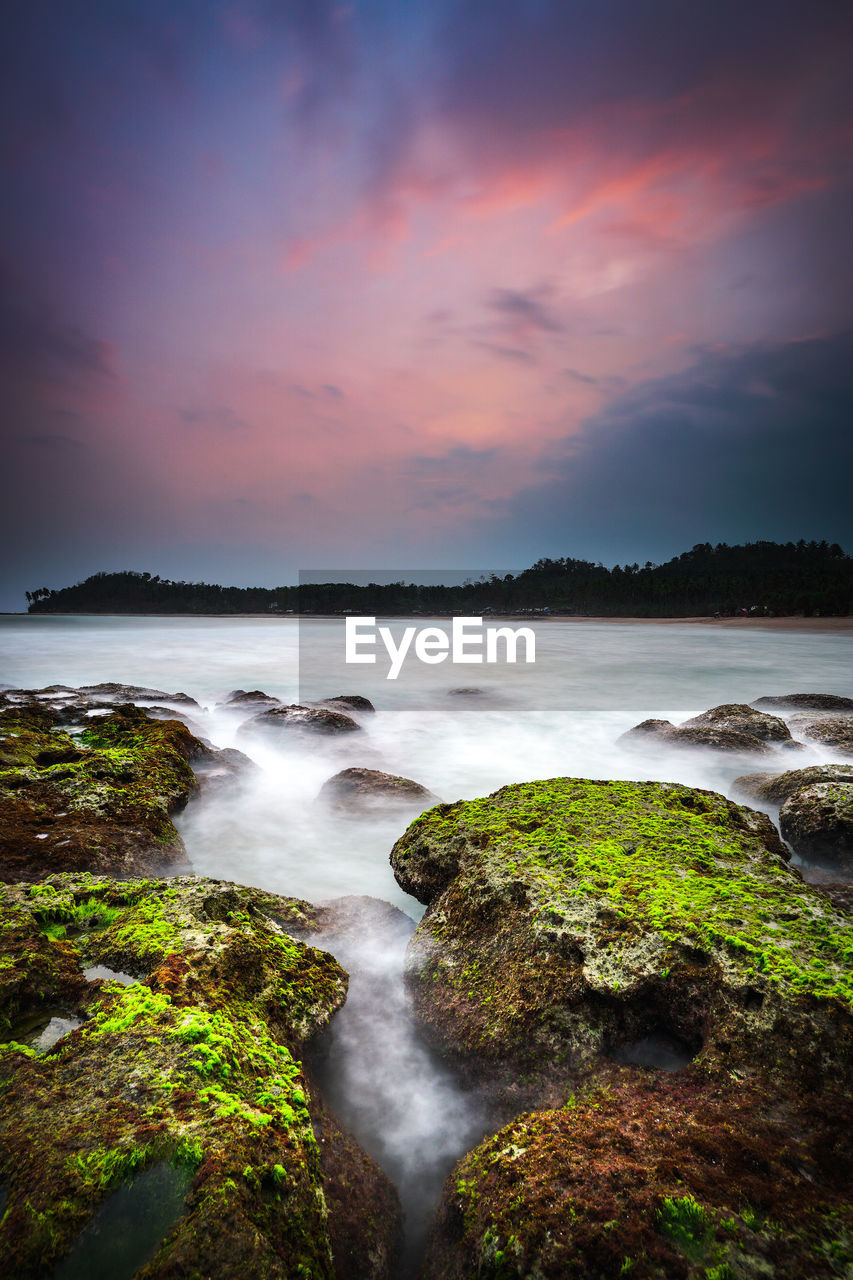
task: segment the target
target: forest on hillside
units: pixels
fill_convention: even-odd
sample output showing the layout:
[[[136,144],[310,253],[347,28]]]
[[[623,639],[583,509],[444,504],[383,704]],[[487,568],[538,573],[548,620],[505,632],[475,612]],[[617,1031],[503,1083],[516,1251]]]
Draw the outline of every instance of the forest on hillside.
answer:
[[[702,543],[662,564],[618,564],[613,567],[574,558],[542,559],[518,574],[488,575],[455,586],[423,585],[401,581],[389,584],[318,583],[276,587],[238,587],[199,582],[174,581],[144,571],[99,572],[72,586],[57,589],[41,588],[26,593],[29,613],[162,614],[271,614],[282,613],[386,615],[547,613],[565,615],[660,617],[759,615],[848,616],[853,610],[853,559],[836,544],[803,540],[782,544],[762,541],[740,545]]]

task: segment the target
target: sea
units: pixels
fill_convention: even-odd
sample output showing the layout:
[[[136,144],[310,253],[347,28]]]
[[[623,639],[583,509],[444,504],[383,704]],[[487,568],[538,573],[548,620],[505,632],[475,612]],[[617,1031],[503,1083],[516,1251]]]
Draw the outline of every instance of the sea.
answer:
[[[412,815],[334,812],[318,798],[324,782],[343,768],[361,766],[413,778],[444,802],[483,796],[509,783],[558,776],[675,781],[728,794],[745,763],[712,753],[667,750],[650,742],[641,752],[618,741],[624,732],[647,717],[680,722],[717,705],[798,692],[830,693],[853,697],[853,633],[671,623],[527,619],[507,625],[528,627],[535,635],[535,661],[494,662],[421,661],[415,650],[418,631],[448,622],[421,618],[376,620],[377,640],[361,648],[377,662],[346,665],[344,618],[28,616],[0,616],[0,687],[76,686],[112,681],[189,694],[200,706],[186,709],[192,730],[219,747],[240,747],[258,766],[245,783],[190,807],[176,819],[196,873],[315,901],[366,894],[397,907],[412,929],[424,908],[398,888],[388,854]],[[497,1123],[486,1103],[423,1043],[409,1011],[402,976],[405,930],[367,931],[359,946],[340,956],[352,974],[348,1003],[335,1018],[315,1071],[339,1116],[396,1182],[406,1216],[406,1246],[400,1276],[414,1275],[442,1183],[455,1161]],[[289,702],[358,693],[371,699],[376,713],[360,716],[360,731],[333,737],[258,739],[244,732],[245,716],[221,705],[234,690],[261,690]],[[377,628],[383,624],[399,646],[406,628],[413,628],[408,657],[392,681]],[[796,768],[830,759],[830,752],[812,746],[796,756]]]

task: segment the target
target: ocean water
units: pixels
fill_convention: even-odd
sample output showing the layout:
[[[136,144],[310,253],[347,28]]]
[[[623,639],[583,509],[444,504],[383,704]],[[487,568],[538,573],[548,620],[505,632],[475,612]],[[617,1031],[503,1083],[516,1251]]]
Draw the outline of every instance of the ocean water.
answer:
[[[561,775],[669,780],[726,791],[744,763],[709,754],[626,750],[616,743],[621,733],[647,717],[682,720],[717,704],[797,691],[831,692],[853,697],[853,635],[729,629],[689,624],[536,623],[536,664],[511,667],[406,666],[405,679],[387,681],[380,666],[341,668],[342,622],[334,619],[0,617],[0,685],[35,688],[54,683],[77,685],[111,680],[188,693],[204,708],[192,716],[199,732],[218,746],[238,746],[256,761],[260,772],[239,794],[191,808],[179,822],[196,870],[315,900],[354,892],[381,896],[417,918],[420,907],[397,888],[387,859],[391,846],[407,823],[400,815],[358,820],[330,813],[316,801],[323,782],[343,767],[364,766],[412,777],[446,801],[483,795],[510,782]],[[216,709],[216,704],[234,689],[260,689],[289,701],[304,693],[317,697],[365,692],[376,704],[377,715],[361,717],[361,732],[310,741],[259,741],[241,736],[242,715]],[[815,746],[796,758],[803,765],[829,757]],[[299,656],[311,671],[300,687]],[[482,690],[468,696],[450,692],[461,687]]]
[[[626,749],[617,742],[621,733],[647,717],[680,721],[721,703],[795,692],[827,692],[853,697],[853,634],[721,628],[691,624],[536,622],[536,662],[512,667],[408,663],[399,681],[387,681],[383,665],[343,668],[343,623],[340,619],[12,617],[0,617],[0,685],[32,688],[116,681],[187,693],[200,702],[190,727],[218,746],[239,746],[258,767],[242,785],[191,806],[177,820],[196,872],[317,901],[357,893],[384,899],[416,921],[423,909],[396,885],[389,864],[389,850],[413,814],[389,813],[358,817],[331,811],[317,799],[323,783],[343,767],[364,766],[412,777],[447,802],[486,794],[507,783],[554,776],[668,780],[728,792],[735,775],[769,766],[703,753]],[[400,977],[404,938],[367,932],[359,944],[340,959],[359,976],[327,1039],[322,1074],[340,1116],[395,1180],[410,1224],[404,1274],[413,1274],[442,1178],[454,1163],[491,1125],[481,1101],[464,1092],[450,1071],[422,1045],[409,1015]],[[234,689],[263,690],[286,700],[361,692],[373,700],[377,714],[360,716],[361,731],[336,737],[262,739],[245,735],[245,716],[217,705]],[[831,758],[826,750],[810,747],[778,767],[799,767]],[[419,1106],[412,1106],[414,1079]]]

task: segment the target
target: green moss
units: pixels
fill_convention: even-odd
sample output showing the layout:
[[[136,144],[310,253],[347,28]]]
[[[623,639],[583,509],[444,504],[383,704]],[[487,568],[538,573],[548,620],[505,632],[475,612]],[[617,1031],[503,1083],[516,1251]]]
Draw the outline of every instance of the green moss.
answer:
[[[116,866],[125,871],[136,857],[141,869],[182,854],[182,844],[169,815],[184,804],[197,786],[189,761],[204,749],[178,721],[150,722],[139,708],[124,707],[91,723],[77,742],[56,727],[53,714],[38,708],[25,708],[12,716],[0,712],[0,735],[7,730],[5,744],[0,741],[0,822],[6,834],[0,837],[0,872],[7,880],[28,878],[34,866],[62,869],[85,866],[107,869]],[[14,724],[17,737],[7,735]]]
[[[663,1234],[669,1238],[678,1249],[693,1261],[700,1261],[706,1256],[713,1243],[713,1221],[705,1208],[698,1204],[691,1194],[679,1198],[665,1197],[661,1208],[658,1212],[658,1223]]]
[[[591,781],[559,778],[507,787],[490,797],[428,811],[414,822],[395,849],[395,867],[405,872],[409,851],[416,860],[421,847],[440,848],[453,841],[463,844],[470,860],[499,867],[505,880],[517,877],[531,899],[533,917],[541,929],[572,910],[572,899],[590,898],[609,907],[619,930],[651,927],[668,943],[692,941],[697,948],[725,948],[744,965],[792,992],[839,999],[853,1007],[853,935],[829,908],[820,910],[814,892],[796,879],[781,861],[762,853],[762,842],[737,806],[717,795],[672,785]]]
[[[332,1264],[309,1097],[296,1052],[306,1031],[322,1024],[343,1000],[346,978],[331,957],[289,939],[260,908],[252,891],[188,877],[169,881],[114,881],[82,875],[57,877],[49,887],[6,889],[6,942],[32,938],[43,952],[118,962],[148,977],[134,986],[86,984],[77,968],[89,1015],[79,1030],[43,1059],[13,1051],[4,1054],[0,1085],[13,1091],[15,1106],[0,1109],[0,1162],[11,1174],[9,1212],[0,1227],[0,1242],[22,1280],[42,1274],[45,1264],[67,1250],[102,1195],[157,1159],[182,1160],[198,1170],[191,1215],[163,1247],[196,1259],[190,1266],[210,1274],[218,1264],[215,1242],[223,1231],[252,1257],[287,1258],[293,1273],[330,1278]],[[105,921],[107,926],[56,944],[45,936],[46,916]],[[286,909],[288,903],[263,895],[264,906]]]

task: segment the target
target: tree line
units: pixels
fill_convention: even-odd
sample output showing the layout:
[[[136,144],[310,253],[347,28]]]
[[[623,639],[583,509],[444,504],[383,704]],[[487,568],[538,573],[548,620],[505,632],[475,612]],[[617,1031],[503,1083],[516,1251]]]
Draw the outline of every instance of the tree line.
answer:
[[[361,614],[538,613],[586,616],[662,617],[756,615],[848,616],[853,610],[853,560],[837,543],[802,541],[783,543],[761,541],[739,545],[702,543],[664,563],[626,564],[611,567],[575,558],[542,559],[518,574],[488,575],[454,586],[426,585],[405,582],[359,585],[345,582],[273,587],[234,587],[210,583],[176,581],[141,571],[99,572],[74,585],[54,590],[43,587],[26,593],[29,613],[184,614],[356,613]]]

